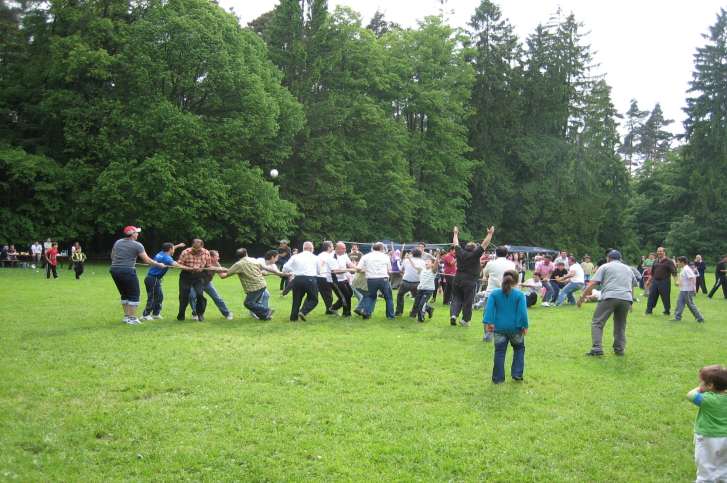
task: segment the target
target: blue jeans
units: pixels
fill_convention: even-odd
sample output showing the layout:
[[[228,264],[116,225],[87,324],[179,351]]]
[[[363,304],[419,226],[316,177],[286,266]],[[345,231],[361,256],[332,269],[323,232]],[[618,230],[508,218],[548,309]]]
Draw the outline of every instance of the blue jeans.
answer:
[[[554,280],[551,280],[549,283],[551,291],[550,292],[550,297],[552,297],[548,301],[553,303],[557,301],[558,299],[559,294],[562,289],[558,283]]]
[[[254,313],[257,318],[261,320],[265,320],[269,317],[270,313],[268,306],[269,293],[267,292],[267,288],[263,288],[259,290],[247,293],[244,302],[244,306],[249,310]]]
[[[513,360],[511,368],[511,378],[518,380],[523,379],[525,349],[524,336],[521,332],[515,333],[506,333],[494,332],[494,344],[495,348],[493,369],[492,374],[492,382],[497,383],[504,382],[505,378],[504,365],[508,344],[512,345],[514,351]]]
[[[144,317],[150,315],[159,316],[162,306],[163,299],[162,282],[162,278],[149,275],[147,275],[144,280],[147,293],[147,302],[143,313]]]
[[[224,317],[227,317],[230,313],[224,301],[218,293],[212,283],[211,281],[209,284],[205,285],[204,292],[208,294],[212,299]],[[193,287],[190,290],[190,304],[193,309],[193,315],[197,315],[194,309],[196,306],[196,293]]]
[[[584,288],[584,283],[579,283],[569,282],[561,289],[556,302],[556,306],[562,305],[567,296],[568,304],[575,305],[576,301],[573,295],[573,293]]]
[[[139,282],[134,268],[118,267],[112,267],[110,270],[111,275],[115,283],[120,295],[122,305],[139,306],[140,292]]]
[[[386,302],[386,317],[390,319],[395,318],[394,304],[391,286],[386,278],[377,278],[375,279],[367,279],[368,289],[368,293],[365,298],[366,306],[361,308],[367,315],[371,315],[375,308],[378,292],[381,292]]]

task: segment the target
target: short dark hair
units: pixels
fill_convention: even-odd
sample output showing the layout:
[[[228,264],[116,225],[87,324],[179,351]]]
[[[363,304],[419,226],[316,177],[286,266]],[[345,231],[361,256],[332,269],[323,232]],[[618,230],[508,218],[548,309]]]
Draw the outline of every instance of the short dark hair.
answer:
[[[333,245],[331,241],[323,241],[321,247],[321,249],[324,251],[328,251],[331,247],[332,249]]]
[[[248,256],[248,253],[246,248],[238,248],[236,251],[236,256],[237,254],[238,258],[243,258]]]
[[[721,392],[727,390],[727,370],[724,366],[718,365],[710,365],[702,368],[699,372],[699,376],[702,381],[707,384],[712,384],[717,391]]]
[[[422,255],[421,250],[420,250],[417,248],[416,248],[411,251],[412,258],[413,257],[421,257]]]
[[[677,256],[677,261],[686,264],[688,264],[688,260],[687,257],[683,256],[679,256],[678,258]]]
[[[278,250],[269,250],[265,253],[264,258],[266,260],[270,260],[279,255]]]
[[[165,252],[168,251],[174,247],[174,245],[170,242],[164,242],[161,246],[161,250]]]
[[[497,246],[495,252],[496,256],[499,257],[505,257],[508,255],[508,251],[507,247],[503,246]]]
[[[384,251],[384,244],[380,242],[377,242],[373,244],[372,249],[375,251]]]

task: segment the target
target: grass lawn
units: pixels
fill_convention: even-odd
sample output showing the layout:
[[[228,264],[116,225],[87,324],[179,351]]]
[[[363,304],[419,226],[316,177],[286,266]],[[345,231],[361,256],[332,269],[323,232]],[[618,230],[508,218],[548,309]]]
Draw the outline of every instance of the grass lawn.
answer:
[[[165,280],[165,319],[133,327],[122,324],[117,292],[105,266],[90,266],[80,282],[65,267],[56,281],[30,270],[0,269],[0,480],[38,481],[159,480],[219,480],[590,481],[686,481],[694,479],[692,428],[697,409],[684,399],[687,391],[697,385],[697,369],[709,363],[727,363],[727,300],[696,297],[708,323],[697,325],[688,310],[679,324],[662,315],[644,316],[645,299],[636,304],[627,329],[627,356],[593,359],[583,356],[590,347],[590,318],[595,306],[531,309],[531,328],[527,340],[525,383],[490,384],[493,347],[481,341],[481,323],[468,328],[449,327],[446,308],[438,301],[433,319],[421,325],[407,318],[387,322],[381,301],[372,320],[327,318],[320,305],[306,323],[288,323],[289,300],[272,291],[271,305],[278,310],[272,322],[256,322],[243,311],[240,283],[235,279],[214,281],[236,316],[227,322],[211,304],[206,322],[176,322],[177,273],[170,271]],[[612,322],[608,323],[605,339],[610,347]]]

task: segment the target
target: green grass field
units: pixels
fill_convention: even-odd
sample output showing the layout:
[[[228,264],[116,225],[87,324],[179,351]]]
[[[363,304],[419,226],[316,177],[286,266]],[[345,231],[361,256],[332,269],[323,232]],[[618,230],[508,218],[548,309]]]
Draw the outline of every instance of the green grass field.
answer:
[[[274,289],[270,304],[278,310],[272,323],[255,321],[243,311],[240,284],[236,279],[214,281],[235,314],[235,321],[224,320],[212,304],[206,322],[176,322],[177,273],[171,272],[165,280],[165,319],[133,327],[122,324],[118,296],[105,266],[90,266],[80,282],[65,268],[57,281],[30,270],[0,270],[0,479],[21,481],[178,480],[232,481],[324,480],[477,481],[686,481],[694,479],[692,424],[697,411],[685,399],[686,392],[697,384],[697,369],[709,363],[727,363],[727,300],[696,297],[708,323],[698,326],[688,312],[678,324],[661,315],[644,316],[645,299],[637,304],[629,322],[627,356],[593,359],[583,356],[590,347],[590,317],[595,306],[531,309],[531,328],[527,339],[525,383],[490,384],[493,347],[481,341],[481,326],[451,328],[440,301],[431,321],[420,325],[408,318],[387,322],[381,301],[372,320],[326,318],[320,305],[306,323],[288,323],[290,296],[282,299]],[[605,336],[611,344],[611,322]]]

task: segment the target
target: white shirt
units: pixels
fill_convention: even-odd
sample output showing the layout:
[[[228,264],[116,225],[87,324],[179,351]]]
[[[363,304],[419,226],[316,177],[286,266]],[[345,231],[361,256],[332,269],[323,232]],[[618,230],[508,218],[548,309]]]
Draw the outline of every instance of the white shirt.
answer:
[[[333,260],[335,266],[332,268],[339,269],[347,269],[351,263],[351,261],[347,254],[338,255],[334,253],[331,255],[330,260]],[[350,273],[344,273],[346,272],[336,274],[337,281],[344,281],[350,278]]]
[[[501,287],[502,278],[506,270],[515,270],[515,263],[503,257],[499,257],[494,260],[489,261],[485,267],[483,274],[486,276],[488,281],[486,293],[489,295],[492,291]]]
[[[361,258],[359,265],[359,267],[365,269],[365,275],[367,279],[388,278],[391,269],[391,265],[389,256],[381,252],[375,250],[368,253]]]
[[[284,271],[290,272],[297,276],[305,276],[316,277],[318,274],[318,257],[308,251],[304,250],[293,256],[284,264]]]
[[[333,252],[321,252],[318,256],[318,277],[325,278],[328,282],[332,282],[332,275],[331,270],[338,268],[334,258],[333,257]]]
[[[41,245],[37,243],[31,246],[31,250],[32,254],[41,254],[43,249],[42,245]]]
[[[578,262],[570,266],[569,270],[576,274],[568,281],[574,283],[585,283],[585,275],[584,271],[582,267]]]
[[[423,259],[418,257],[411,257],[404,260],[403,265],[403,280],[407,282],[415,283],[420,281],[420,271],[425,269],[425,263]]]

